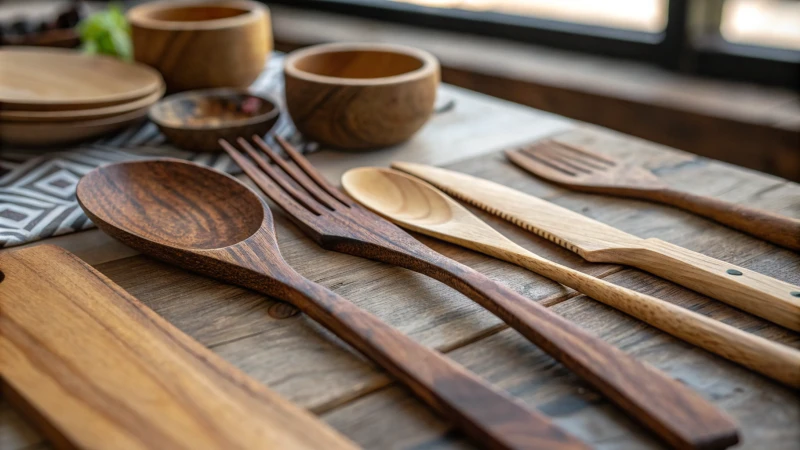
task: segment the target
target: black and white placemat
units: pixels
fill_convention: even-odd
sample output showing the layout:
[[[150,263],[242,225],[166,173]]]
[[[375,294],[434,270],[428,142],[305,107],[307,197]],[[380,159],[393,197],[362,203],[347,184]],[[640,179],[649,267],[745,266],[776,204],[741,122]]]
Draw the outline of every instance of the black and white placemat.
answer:
[[[75,191],[79,178],[98,166],[112,162],[166,156],[189,160],[231,173],[237,170],[225,153],[205,153],[184,151],[169,145],[153,123],[145,121],[109,137],[97,141],[63,149],[29,150],[1,147],[0,152],[0,248],[15,246],[49,237],[66,234],[94,227],[92,223],[83,213],[76,200]],[[276,54],[271,58],[263,73],[251,87],[251,91],[272,96],[283,106],[284,99],[282,69],[282,55]],[[295,130],[288,116],[284,112],[273,130],[277,134],[286,138],[306,152],[314,150],[314,144],[305,144]]]

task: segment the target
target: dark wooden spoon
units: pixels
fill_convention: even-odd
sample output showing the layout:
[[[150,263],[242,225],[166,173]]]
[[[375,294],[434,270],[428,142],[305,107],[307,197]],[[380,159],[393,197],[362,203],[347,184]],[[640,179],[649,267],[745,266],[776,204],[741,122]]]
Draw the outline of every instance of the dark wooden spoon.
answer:
[[[302,277],[283,260],[276,241],[272,217],[268,207],[254,192],[229,175],[176,159],[153,160],[118,163],[97,168],[83,177],[77,187],[77,198],[82,208],[100,229],[135,249],[181,267],[259,291],[291,303],[373,360],[411,388],[418,396],[477,442],[491,448],[577,449],[585,445],[550,422],[545,416],[527,409],[508,395],[497,390],[438,352],[423,346],[331,291]]]

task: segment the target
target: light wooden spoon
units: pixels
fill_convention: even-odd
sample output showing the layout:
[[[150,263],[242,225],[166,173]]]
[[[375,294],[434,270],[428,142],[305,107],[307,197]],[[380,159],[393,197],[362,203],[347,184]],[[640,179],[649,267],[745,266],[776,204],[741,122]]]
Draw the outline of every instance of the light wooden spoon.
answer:
[[[365,206],[402,227],[460,245],[518,265],[574,289],[681,339],[795,388],[800,387],[800,351],[748,333],[665,301],[624,288],[547,260],[521,247],[503,236],[444,193],[426,182],[391,169],[365,167],[350,170],[342,176],[342,184],[349,195]]]

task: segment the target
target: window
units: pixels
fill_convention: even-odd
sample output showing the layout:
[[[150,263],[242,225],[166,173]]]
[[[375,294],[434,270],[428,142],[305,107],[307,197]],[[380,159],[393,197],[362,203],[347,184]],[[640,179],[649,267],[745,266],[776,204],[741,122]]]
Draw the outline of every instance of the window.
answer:
[[[734,43],[755,45],[800,50],[800,1],[727,0],[723,6],[720,29],[721,33],[725,40]]]
[[[800,0],[270,0],[278,3],[433,28],[491,36],[598,55],[631,59],[689,73],[786,86],[797,88],[800,77]]]
[[[663,31],[666,24],[667,14],[667,0],[661,0],[485,0],[392,0],[401,3],[408,3],[437,8],[450,8],[475,11],[489,11],[506,14],[537,17],[565,22],[570,22],[655,33]]]

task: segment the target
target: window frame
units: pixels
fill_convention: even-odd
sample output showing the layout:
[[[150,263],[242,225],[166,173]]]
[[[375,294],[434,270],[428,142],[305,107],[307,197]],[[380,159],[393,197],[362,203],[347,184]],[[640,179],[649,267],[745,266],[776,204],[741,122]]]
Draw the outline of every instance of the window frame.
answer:
[[[796,88],[800,79],[800,51],[732,43],[724,40],[719,30],[722,0],[710,11],[711,17],[705,18],[705,24],[700,31],[689,25],[692,0],[668,0],[666,28],[662,32],[652,33],[493,12],[459,10],[388,1],[377,4],[368,0],[272,0],[271,2],[292,6],[429,28],[487,36],[603,56],[636,60],[687,73]]]

